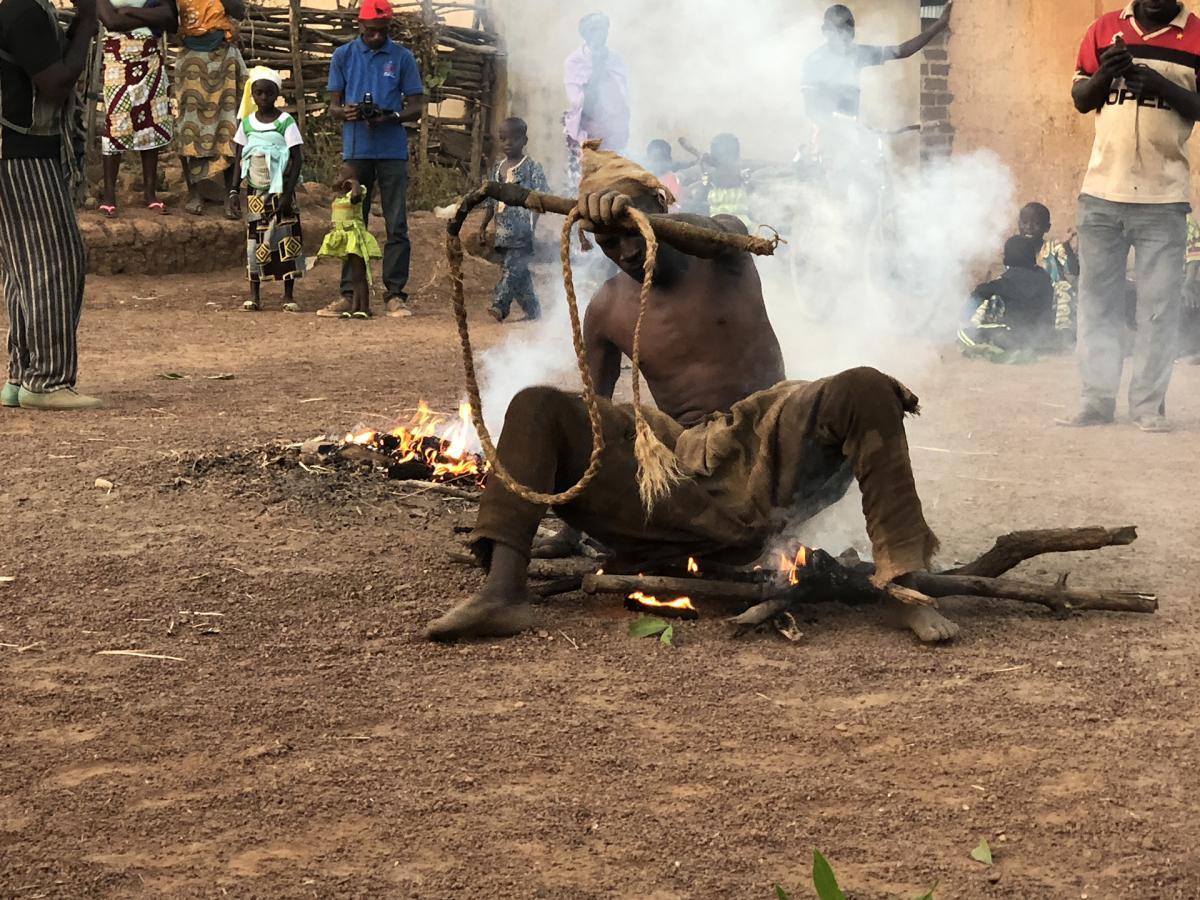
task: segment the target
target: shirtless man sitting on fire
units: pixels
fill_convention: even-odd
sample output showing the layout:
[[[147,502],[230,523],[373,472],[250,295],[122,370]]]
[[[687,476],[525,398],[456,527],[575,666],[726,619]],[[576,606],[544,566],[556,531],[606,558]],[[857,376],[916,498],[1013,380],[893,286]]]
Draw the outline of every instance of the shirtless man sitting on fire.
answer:
[[[647,513],[638,492],[633,407],[599,399],[605,446],[598,475],[577,499],[557,509],[561,519],[609,546],[625,570],[690,557],[746,562],[760,554],[785,521],[803,520],[842,497],[854,477],[859,481],[879,585],[927,568],[938,543],[924,519],[909,460],[903,417],[917,410],[917,398],[891,377],[864,367],[810,383],[785,381],[782,352],[767,315],[757,268],[750,254],[729,251],[701,260],[661,243],[642,334],[641,369],[658,409],[644,409],[655,435],[674,452],[687,476]],[[601,398],[612,398],[623,356],[631,357],[646,250],[645,241],[620,226],[629,205],[652,215],[667,212],[665,193],[649,174],[610,154],[608,164],[595,158],[580,187],[580,210],[604,254],[622,270],[602,287],[587,309],[584,332],[593,379]],[[488,572],[483,589],[428,626],[426,637],[439,641],[518,634],[534,624],[526,582],[531,546],[546,507],[521,498],[494,477],[484,492],[470,546]],[[522,390],[510,404],[498,446],[499,459],[518,483],[540,493],[561,492],[577,483],[588,465],[593,443],[586,406],[581,396],[545,386]],[[954,638],[959,628],[932,608],[889,601],[888,618],[930,643]],[[709,228],[746,231],[733,217],[678,216]]]

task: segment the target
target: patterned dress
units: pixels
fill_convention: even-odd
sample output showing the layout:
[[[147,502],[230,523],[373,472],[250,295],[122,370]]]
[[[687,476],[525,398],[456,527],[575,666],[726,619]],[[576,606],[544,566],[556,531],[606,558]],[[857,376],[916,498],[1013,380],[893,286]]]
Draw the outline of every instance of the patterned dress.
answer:
[[[1037,258],[1038,265],[1049,274],[1054,288],[1055,300],[1055,332],[1073,342],[1076,330],[1077,314],[1077,279],[1071,272],[1071,254],[1064,243],[1047,238]]]
[[[105,116],[102,137],[102,152],[106,155],[116,155],[128,151],[143,151],[161,148],[172,141],[172,126],[164,41],[146,27],[126,33],[107,33],[103,42],[103,93]]]
[[[286,169],[290,150],[303,144],[302,138],[293,117],[283,112],[274,123],[260,123],[256,113],[246,117],[237,133],[236,142],[243,147],[244,174],[248,182],[247,209],[247,263],[250,282],[287,281],[303,277],[306,267],[303,245],[303,237],[298,206],[294,205],[286,214],[282,211],[283,197],[274,187],[282,182],[282,171]],[[259,152],[259,140],[271,137],[282,149],[271,165]]]

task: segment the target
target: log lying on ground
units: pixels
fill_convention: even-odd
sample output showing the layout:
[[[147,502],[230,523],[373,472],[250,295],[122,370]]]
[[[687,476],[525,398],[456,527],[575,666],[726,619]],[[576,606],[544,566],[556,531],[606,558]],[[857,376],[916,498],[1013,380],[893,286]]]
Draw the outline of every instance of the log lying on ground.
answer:
[[[1082,610],[1152,613],[1158,609],[1157,595],[1151,593],[1131,591],[1076,589],[1058,585],[1050,586],[1004,578],[926,573],[914,573],[905,579],[916,589],[932,597],[966,596],[1010,600],[1038,604],[1060,613]]]
[[[650,215],[649,219],[655,235],[661,241],[689,255],[705,258],[710,258],[728,250],[733,250],[766,256],[773,255],[779,240],[714,230],[663,215]],[[464,197],[454,217],[446,227],[451,237],[458,238],[470,212],[487,199],[497,200],[508,206],[521,207],[540,213],[551,213],[567,216],[578,206],[576,200],[530,191],[516,184],[487,182]]]
[[[1136,526],[1124,526],[1117,528],[1094,527],[1017,531],[999,537],[992,548],[971,563],[946,572],[951,575],[998,577],[1031,558],[1049,553],[1085,551],[1132,544],[1137,538]]]

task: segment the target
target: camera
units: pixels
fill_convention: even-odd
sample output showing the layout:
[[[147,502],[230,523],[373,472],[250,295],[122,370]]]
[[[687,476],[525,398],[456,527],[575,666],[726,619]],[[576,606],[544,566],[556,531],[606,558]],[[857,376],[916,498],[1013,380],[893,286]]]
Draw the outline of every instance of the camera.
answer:
[[[369,122],[377,119],[384,114],[384,110],[375,103],[371,92],[365,92],[358,106],[358,118],[364,121]]]

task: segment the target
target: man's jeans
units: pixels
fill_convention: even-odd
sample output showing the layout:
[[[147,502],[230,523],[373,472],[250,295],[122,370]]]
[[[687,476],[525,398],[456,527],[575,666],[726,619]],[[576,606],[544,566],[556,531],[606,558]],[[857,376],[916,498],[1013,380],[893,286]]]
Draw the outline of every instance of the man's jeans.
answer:
[[[1117,203],[1082,194],[1079,201],[1080,277],[1078,336],[1082,391],[1082,412],[1113,417],[1123,366],[1123,330],[1126,326],[1126,268],[1129,249],[1133,246],[1136,258],[1137,332],[1133,350],[1129,405],[1132,419],[1165,414],[1165,399],[1175,360],[1181,320],[1181,294],[1184,274],[1187,204],[1151,204]]]
[[[405,289],[409,278],[411,251],[407,219],[407,160],[348,160],[366,192],[363,208],[364,221],[369,225],[369,213],[376,187],[378,187],[387,234],[387,239],[383,251],[382,276],[386,297],[408,298]],[[348,298],[354,295],[353,283],[348,266],[344,265],[341,280],[341,295]]]

